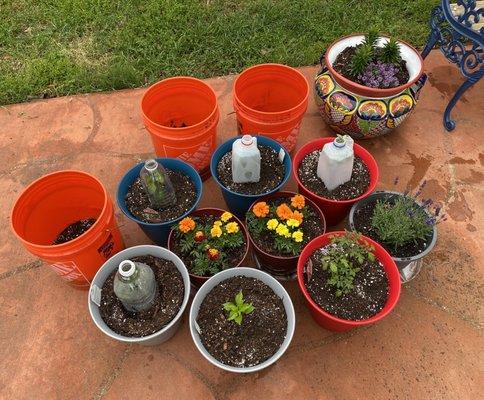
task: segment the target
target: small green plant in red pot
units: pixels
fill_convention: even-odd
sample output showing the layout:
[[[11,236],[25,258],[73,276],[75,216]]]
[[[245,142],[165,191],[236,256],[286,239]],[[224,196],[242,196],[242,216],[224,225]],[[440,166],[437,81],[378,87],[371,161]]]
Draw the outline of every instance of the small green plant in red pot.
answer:
[[[292,167],[294,177],[298,185],[298,191],[311,200],[323,211],[328,225],[332,226],[337,224],[345,218],[354,203],[366,197],[375,190],[379,175],[377,163],[371,154],[361,146],[355,143],[353,145],[354,160],[350,171],[350,180],[329,191],[319,174],[321,154],[326,146],[336,142],[338,138],[332,137],[325,137],[309,142],[299,149],[294,158]]]
[[[168,248],[180,257],[188,268],[191,282],[198,288],[212,276],[219,272],[228,268],[237,267],[242,263],[248,252],[249,244],[247,231],[239,219],[229,212],[215,208],[203,208],[193,212],[188,216],[181,220],[178,224],[173,226],[168,239]]]
[[[380,245],[372,240],[355,232],[344,232],[340,231],[325,234],[314,239],[304,248],[299,259],[297,269],[298,284],[307,302],[308,307],[313,317],[317,323],[326,329],[334,331],[345,331],[360,326],[372,324],[386,316],[395,306],[399,298],[401,286],[398,268],[388,252]]]
[[[262,268],[266,269],[275,275],[289,275],[295,272],[298,258],[304,246],[314,238],[324,233],[326,225],[324,216],[320,209],[311,201],[303,196],[292,192],[278,192],[267,196],[253,203],[246,215],[246,222],[250,238],[256,257]]]

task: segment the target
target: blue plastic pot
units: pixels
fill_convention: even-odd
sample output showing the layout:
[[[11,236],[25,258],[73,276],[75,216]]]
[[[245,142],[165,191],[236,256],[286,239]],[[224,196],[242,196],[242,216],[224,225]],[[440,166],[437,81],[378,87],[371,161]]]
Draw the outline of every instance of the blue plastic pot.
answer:
[[[262,194],[250,195],[241,194],[230,190],[224,186],[218,178],[217,170],[217,166],[220,160],[227,152],[231,151],[233,142],[241,137],[235,137],[225,142],[218,147],[213,154],[211,159],[210,168],[212,176],[220,187],[227,206],[231,212],[241,218],[245,218],[245,214],[250,207],[252,203],[258,199],[280,190],[287,181],[291,173],[291,168],[292,164],[289,152],[279,143],[276,141],[260,135],[256,135],[258,145],[263,145],[271,147],[278,153],[282,148],[285,154],[283,162],[284,163],[285,171],[284,177],[281,183],[271,191]]]
[[[171,226],[195,210],[202,196],[202,182],[199,174],[192,166],[178,159],[172,158],[156,158],[156,161],[166,168],[173,170],[180,171],[188,176],[194,182],[197,192],[197,198],[193,206],[184,214],[178,218],[164,223],[147,223],[140,220],[133,216],[126,206],[125,197],[129,187],[138,177],[144,163],[137,164],[124,175],[119,184],[117,192],[117,202],[119,207],[127,217],[137,223],[146,235],[155,243],[160,246],[166,247],[167,241]]]

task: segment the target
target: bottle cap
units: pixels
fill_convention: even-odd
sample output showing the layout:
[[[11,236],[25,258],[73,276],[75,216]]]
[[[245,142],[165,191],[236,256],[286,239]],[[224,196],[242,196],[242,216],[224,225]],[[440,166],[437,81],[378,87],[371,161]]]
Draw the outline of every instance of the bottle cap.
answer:
[[[250,135],[243,135],[241,140],[242,144],[247,146],[251,145],[253,141],[253,137]]]
[[[136,267],[135,263],[130,260],[123,260],[119,265],[118,272],[119,270],[120,275],[124,277],[128,277],[132,276],[135,271]]]
[[[144,166],[147,170],[151,172],[157,169],[158,165],[157,161],[154,159],[148,159],[150,160],[146,160]]]
[[[333,144],[336,147],[341,148],[345,146],[346,144],[346,137],[344,136],[338,136],[338,137],[334,139]]]

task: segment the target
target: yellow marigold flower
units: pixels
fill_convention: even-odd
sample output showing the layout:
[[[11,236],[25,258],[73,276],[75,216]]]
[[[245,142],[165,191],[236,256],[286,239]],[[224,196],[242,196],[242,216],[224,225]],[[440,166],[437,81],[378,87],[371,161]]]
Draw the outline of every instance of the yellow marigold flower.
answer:
[[[287,220],[287,225],[290,227],[297,227],[301,224],[300,223],[297,219],[291,218]]]
[[[194,229],[196,225],[194,220],[193,219],[189,217],[186,217],[180,221],[179,224],[179,230],[184,233],[186,233]]]
[[[295,241],[296,242],[302,242],[303,238],[303,232],[300,230],[298,230],[292,233],[292,237]]]
[[[276,231],[280,236],[286,236],[289,234],[289,230],[287,226],[285,224],[281,223],[277,226]]]
[[[219,225],[214,225],[211,229],[211,231],[210,232],[212,237],[220,237],[222,234],[222,230]]]
[[[300,194],[293,196],[291,199],[291,203],[292,207],[299,209],[300,209],[304,208],[305,204],[305,198],[301,195]]]
[[[214,226],[222,226],[222,221],[218,220],[217,219],[214,223]]]
[[[269,212],[269,207],[266,202],[259,202],[255,204],[253,208],[253,213],[258,217],[262,218],[266,217]]]
[[[224,222],[226,222],[230,220],[233,216],[231,213],[226,211],[227,212],[224,212],[221,216],[221,220]]]
[[[227,232],[232,234],[233,233],[237,233],[239,231],[239,227],[237,223],[238,222],[229,222],[229,223],[225,225],[226,230]]]
[[[275,230],[279,224],[278,220],[276,219],[270,219],[267,223],[267,228],[270,230]]]

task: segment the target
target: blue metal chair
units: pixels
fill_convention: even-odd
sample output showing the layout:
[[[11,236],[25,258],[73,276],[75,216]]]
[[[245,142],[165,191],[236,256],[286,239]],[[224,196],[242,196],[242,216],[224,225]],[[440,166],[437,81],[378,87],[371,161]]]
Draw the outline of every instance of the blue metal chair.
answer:
[[[443,120],[444,126],[449,132],[455,128],[455,122],[450,115],[453,108],[465,91],[479,81],[484,74],[484,27],[482,26],[476,30],[476,25],[484,15],[484,6],[476,9],[476,5],[481,5],[483,1],[469,0],[457,0],[456,4],[450,4],[450,0],[441,0],[441,4],[432,10],[429,24],[431,29],[427,43],[422,53],[424,59],[436,44],[448,60],[458,65],[462,74],[466,79],[456,92],[445,109]],[[460,8],[460,12],[452,12],[458,8]]]

